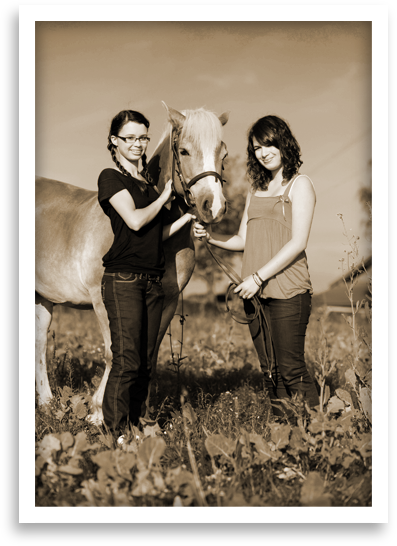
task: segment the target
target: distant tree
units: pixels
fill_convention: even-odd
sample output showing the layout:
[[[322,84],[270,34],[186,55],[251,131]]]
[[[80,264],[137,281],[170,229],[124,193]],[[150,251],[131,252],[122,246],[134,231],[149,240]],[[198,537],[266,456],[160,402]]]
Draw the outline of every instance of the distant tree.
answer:
[[[359,198],[364,208],[365,216],[364,223],[365,235],[368,240],[372,242],[372,175],[368,182],[360,188],[359,193]],[[370,171],[372,168],[372,159],[368,163]]]
[[[235,234],[239,228],[242,214],[244,209],[246,196],[248,191],[249,185],[246,174],[246,162],[239,156],[235,156],[227,159],[224,170],[223,176],[225,180],[224,189],[227,198],[228,210],[223,220],[219,225],[219,232],[226,234]]]

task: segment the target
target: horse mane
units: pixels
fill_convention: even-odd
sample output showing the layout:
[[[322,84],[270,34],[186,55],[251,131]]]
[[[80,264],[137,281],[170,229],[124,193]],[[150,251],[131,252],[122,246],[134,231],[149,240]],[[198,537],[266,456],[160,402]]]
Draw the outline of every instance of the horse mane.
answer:
[[[216,114],[203,108],[193,110],[184,110],[180,112],[186,117],[181,134],[181,138],[189,140],[195,148],[201,149],[204,153],[213,150],[221,139],[222,126]],[[168,121],[157,146],[152,155],[156,155],[164,145],[166,140],[170,137],[172,124]]]
[[[217,146],[221,139],[221,134],[222,126],[216,114],[207,110],[202,108],[195,110],[188,110],[182,113],[187,117],[182,129],[181,138],[189,140],[195,148],[201,149],[204,153],[208,151],[212,151]]]

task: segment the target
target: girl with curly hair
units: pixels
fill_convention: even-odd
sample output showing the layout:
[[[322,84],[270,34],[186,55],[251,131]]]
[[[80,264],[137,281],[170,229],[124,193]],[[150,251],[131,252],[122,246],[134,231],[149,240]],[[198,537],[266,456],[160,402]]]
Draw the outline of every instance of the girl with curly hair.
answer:
[[[270,329],[261,328],[259,317],[250,323],[250,331],[265,379],[274,415],[279,416],[289,415],[282,400],[288,400],[297,395],[306,399],[310,406],[316,406],[319,401],[315,384],[307,369],[304,354],[305,336],[311,310],[312,289],[305,250],[308,242],[316,200],[313,184],[309,177],[298,172],[302,164],[300,148],[287,123],[278,117],[272,115],[263,117],[253,124],[248,133],[247,162],[247,172],[251,182],[238,234],[226,239],[215,235],[196,222],[193,232],[198,239],[204,237],[214,246],[233,251],[244,251],[242,271],[243,282],[233,290],[244,300],[244,307],[248,316],[253,314],[253,305],[250,299],[257,294]],[[269,359],[273,353],[274,359],[269,368]]]

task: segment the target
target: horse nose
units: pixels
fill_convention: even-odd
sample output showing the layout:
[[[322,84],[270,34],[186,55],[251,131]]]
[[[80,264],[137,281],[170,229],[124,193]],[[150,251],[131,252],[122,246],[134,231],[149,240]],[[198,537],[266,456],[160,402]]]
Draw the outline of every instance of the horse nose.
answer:
[[[204,211],[208,213],[212,210],[211,209],[212,204],[209,199],[205,199],[203,202],[202,206]]]
[[[227,210],[227,204],[226,199],[225,201],[220,209],[216,215],[213,219],[213,223],[217,223],[222,220]]]

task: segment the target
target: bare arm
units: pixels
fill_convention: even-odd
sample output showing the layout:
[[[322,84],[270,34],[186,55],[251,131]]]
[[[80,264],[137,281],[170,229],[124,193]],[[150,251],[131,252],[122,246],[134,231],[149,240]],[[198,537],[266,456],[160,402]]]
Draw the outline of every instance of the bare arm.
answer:
[[[290,195],[292,204],[292,236],[290,241],[280,249],[280,250],[268,263],[263,265],[257,272],[261,279],[265,281],[276,275],[290,264],[300,253],[306,249],[312,222],[316,200],[315,191],[308,177],[300,177],[294,186]],[[259,286],[255,282],[252,276],[248,276],[235,290],[236,294],[238,291],[242,297],[250,298],[259,290]]]
[[[213,234],[205,229],[201,224],[197,223],[195,224],[193,232],[196,237],[200,239],[204,236],[211,245],[231,251],[244,251],[247,229],[248,209],[252,193],[248,191],[244,210],[239,229],[238,234],[231,237],[229,235]]]
[[[162,240],[164,241],[171,237],[173,235],[178,231],[185,225],[191,221],[191,220],[196,218],[193,214],[187,213],[181,217],[173,223],[163,227],[163,233]]]
[[[139,231],[144,226],[154,219],[166,203],[173,199],[171,196],[172,190],[171,181],[168,181],[161,195],[152,203],[146,207],[139,209],[136,208],[133,198],[127,189],[122,190],[114,195],[109,200],[109,202],[123,219],[129,228],[135,231]]]

